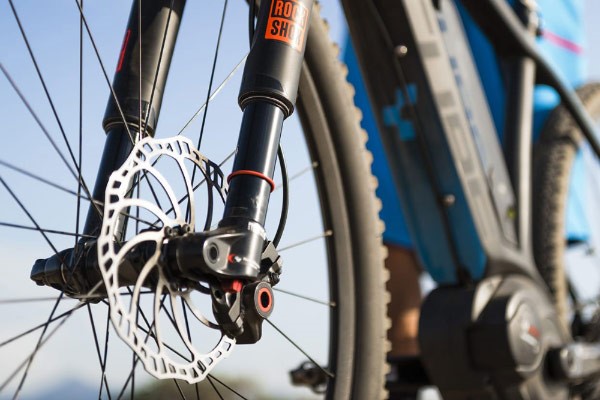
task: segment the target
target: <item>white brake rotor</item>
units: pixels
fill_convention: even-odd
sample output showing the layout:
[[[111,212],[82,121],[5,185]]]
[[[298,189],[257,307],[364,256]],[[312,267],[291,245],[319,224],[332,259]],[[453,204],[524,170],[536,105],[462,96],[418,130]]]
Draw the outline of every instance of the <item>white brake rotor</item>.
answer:
[[[162,247],[168,236],[164,231],[174,227],[184,227],[194,232],[194,192],[188,166],[196,166],[211,187],[217,190],[222,199],[226,194],[226,184],[218,167],[198,152],[189,139],[179,136],[166,139],[146,138],[137,143],[128,159],[121,168],[112,173],[107,185],[102,230],[97,242],[99,263],[110,306],[110,318],[117,333],[138,356],[149,373],[159,379],[174,378],[196,383],[204,379],[216,364],[230,354],[236,341],[221,333],[217,342],[208,353],[201,353],[197,348],[200,343],[193,344],[186,331],[187,317],[182,317],[181,309],[174,305],[185,303],[193,316],[189,318],[220,334],[219,326],[207,318],[194,304],[190,296],[192,289],[180,288],[170,283],[160,261]],[[119,288],[119,270],[127,254],[140,244],[155,243],[154,252],[141,269],[135,285],[123,294],[124,288]],[[120,221],[133,208],[146,210],[146,214],[155,216],[155,228],[145,230],[128,239],[125,243],[118,244]],[[137,179],[142,180],[147,174],[162,186],[170,204],[164,210],[154,202],[141,198],[129,198]],[[184,182],[187,207],[183,208],[166,178],[154,166],[159,158],[175,159]],[[162,341],[160,313],[167,313],[188,352],[184,358],[173,357],[173,350]],[[153,324],[144,326],[139,311],[140,294],[150,276],[157,282],[153,292]]]

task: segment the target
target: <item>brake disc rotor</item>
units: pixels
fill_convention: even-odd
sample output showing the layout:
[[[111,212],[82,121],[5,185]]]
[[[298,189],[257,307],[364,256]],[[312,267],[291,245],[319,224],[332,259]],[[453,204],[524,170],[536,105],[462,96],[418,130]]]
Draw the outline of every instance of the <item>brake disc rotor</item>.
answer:
[[[218,362],[227,357],[234,347],[235,340],[221,333],[218,325],[210,320],[196,305],[191,297],[203,286],[186,285],[171,279],[162,262],[162,248],[174,230],[194,232],[196,219],[195,200],[191,169],[199,171],[209,194],[207,214],[212,215],[213,191],[224,201],[227,189],[222,173],[218,166],[199,153],[189,139],[180,136],[166,139],[146,138],[137,143],[129,157],[122,167],[111,175],[106,190],[102,229],[97,242],[99,263],[110,306],[110,319],[118,335],[137,355],[149,373],[159,379],[174,378],[194,383],[202,380]],[[125,288],[119,287],[119,277],[127,262],[141,247],[152,249],[135,280],[135,285]],[[212,331],[216,341],[209,345],[207,350],[198,350],[208,345],[196,338],[193,344],[190,332],[190,323]],[[138,224],[143,224],[145,229],[137,231],[123,242],[123,217]],[[131,196],[145,179],[154,183],[148,193],[137,198]],[[150,308],[152,314],[150,319],[140,308],[147,296],[153,296]],[[172,167],[168,176],[159,170],[159,163],[168,161]],[[175,333],[176,348],[166,337],[164,330]],[[183,193],[180,197],[169,182],[180,182],[178,189]]]

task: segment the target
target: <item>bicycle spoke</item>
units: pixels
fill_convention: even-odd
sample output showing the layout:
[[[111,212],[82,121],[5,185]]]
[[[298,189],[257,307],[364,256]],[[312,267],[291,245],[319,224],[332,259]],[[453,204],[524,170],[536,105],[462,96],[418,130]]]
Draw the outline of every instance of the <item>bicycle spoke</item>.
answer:
[[[43,132],[50,143],[68,169],[72,175],[76,176],[76,175],[66,158],[62,153],[44,125],[27,100],[9,73],[4,67],[2,63],[0,63],[0,69],[11,86],[29,112]]]
[[[43,132],[46,137],[65,165],[72,175],[76,177],[76,175],[71,166],[64,155],[59,148],[47,129],[33,109],[12,77],[8,71],[4,67],[2,63],[0,63],[0,69],[11,86],[22,102]]]
[[[182,297],[181,300],[180,298],[182,307],[184,319],[186,327],[186,332],[187,338],[190,343],[192,343],[192,341],[189,323],[188,317],[186,304],[184,299]],[[193,357],[193,354],[190,349],[190,356]],[[197,392],[197,387],[196,390]]]
[[[157,223],[162,221],[158,220],[154,223],[144,219],[132,214],[121,211],[119,214],[126,217],[142,223],[149,226],[150,227],[158,229],[160,228],[157,224]],[[121,244],[122,244],[120,239],[116,238],[114,239]]]
[[[57,309],[60,302],[64,295],[65,294],[61,292],[57,299],[55,303],[45,326],[42,331],[34,349],[34,350],[27,360],[26,366],[18,386],[13,397],[17,398],[25,382],[27,377],[34,358],[38,353],[49,325],[49,322],[52,318]],[[61,321],[61,325],[66,319],[66,318]],[[0,392],[2,389],[0,387]]]
[[[131,377],[132,375],[131,382],[131,391],[130,396],[131,400],[134,400],[135,394],[135,370],[137,363],[137,356],[134,351],[133,353],[132,351],[132,362]]]
[[[223,28],[225,20],[228,0],[224,0],[223,7],[221,18],[219,30],[213,61],[211,75],[209,81],[209,86],[207,92],[206,101],[205,103],[206,105],[203,116],[200,133],[196,148],[200,151],[205,125],[208,109],[210,102],[210,95],[212,88],[220,46]],[[194,180],[194,176],[192,176],[192,184]]]
[[[78,179],[78,175],[73,170],[71,166],[52,138],[48,131],[30,105],[8,72],[4,67],[2,63],[0,63],[0,69],[11,86],[34,119],[48,140],[71,174],[76,179]],[[79,185],[83,188],[86,194],[90,199],[93,198],[88,188],[87,184],[83,181],[78,181]],[[92,204],[99,216],[102,216],[102,212],[93,201]]]
[[[217,88],[209,97],[207,101],[203,104],[201,106],[180,130],[177,134],[177,136],[181,135],[187,128],[197,117],[200,113],[204,111],[209,101],[213,101],[215,98],[232,78],[239,69],[245,62],[248,56],[248,52],[236,65],[233,69]]]
[[[78,305],[70,310],[63,313],[47,321],[25,331],[15,336],[0,343],[0,348],[13,342],[21,338],[42,328],[47,325],[66,317],[73,313],[75,311],[83,306],[83,303]],[[56,297],[51,300],[56,301]]]
[[[160,200],[159,200],[157,195],[152,184],[148,178],[147,181],[148,187],[150,190],[154,200],[159,208],[162,210],[163,207],[162,206]],[[139,194],[140,186],[141,185],[137,184],[136,187],[138,195],[138,199],[139,198]],[[139,179],[138,177],[138,181],[139,183]]]
[[[335,302],[329,302],[321,300],[311,297],[300,294],[282,289],[280,288],[275,288],[274,286],[273,290],[276,291],[283,293],[309,301],[324,305],[325,305],[332,308],[336,307],[336,306]]]
[[[77,296],[73,297],[73,300],[82,300],[80,301],[87,300],[96,300],[101,296],[95,295],[84,295],[80,296]],[[142,291],[141,290],[140,295],[154,294],[154,292],[152,291]],[[131,296],[131,293],[122,292],[118,295],[123,296]],[[105,299],[100,300],[108,306],[108,301],[107,303]]]
[[[79,197],[90,202],[90,198],[79,194],[76,192],[58,184],[26,170],[21,168],[0,159],[0,165],[5,167],[18,173],[38,181],[55,188],[66,193]],[[97,202],[101,207],[101,203]]]
[[[51,247],[55,254],[58,254],[58,251],[54,245],[50,240],[46,234],[39,225],[35,219],[20,200],[7,184],[0,175],[0,183],[4,186],[11,196],[17,203],[23,212],[27,215],[30,220],[35,226],[37,231],[39,231],[49,245]]]
[[[243,396],[238,392],[211,374],[208,375],[208,376],[230,391],[231,392],[236,395],[240,398],[244,400],[248,400],[247,398]]]
[[[11,196],[18,204],[22,210],[26,213],[30,220],[35,226],[37,231],[40,232],[46,241],[50,246],[56,255],[58,255],[58,251],[54,245],[50,240],[43,229],[39,225],[36,221],[31,214],[19,199],[16,195],[6,183],[2,177],[0,177],[0,182],[7,190]],[[140,221],[150,226],[157,227],[153,224],[144,220],[140,219]],[[130,216],[132,218],[136,217]]]
[[[139,358],[134,354],[134,360],[131,372],[130,373],[120,391],[118,397],[117,395],[117,399],[121,399],[125,392],[129,383],[133,378],[135,369],[139,360]]]
[[[143,311],[138,308],[139,314],[148,328],[147,330],[138,325],[138,329],[146,334],[145,343],[149,338],[153,338],[158,346],[158,338],[153,331],[155,324],[155,320],[150,324]],[[135,371],[135,367],[140,359],[136,357],[134,362],[134,366],[121,389],[117,398],[121,399],[126,389],[133,377]],[[179,355],[182,359],[186,360],[186,358],[181,355],[167,345],[165,345],[168,349]],[[160,307],[162,307],[166,298],[166,293],[161,300],[161,304]],[[128,290],[132,293],[131,289],[129,287]]]
[[[79,195],[75,192],[47,180],[27,171],[13,165],[0,160],[0,164],[10,169],[37,180],[70,194],[78,197],[78,199],[83,199],[88,201],[92,201],[88,197]],[[139,218],[139,222],[142,222],[152,227],[157,227],[156,224],[158,221],[153,223],[140,219]],[[136,219],[136,217],[124,211],[121,211],[120,214],[129,218]],[[95,199],[94,202],[97,206],[103,207],[104,203]],[[155,193],[153,198],[158,202]],[[152,188],[151,183],[148,187]],[[84,236],[90,238],[92,236]]]
[[[206,97],[206,107],[204,111],[201,126],[199,137],[196,148],[200,151],[203,137],[208,110],[210,103],[210,96],[212,89],[216,67],[220,46],[223,28],[225,20],[228,0],[224,0],[223,7],[218,36],[217,37],[217,42],[213,59],[212,69]],[[194,183],[197,169],[197,165],[194,165],[191,180],[192,186]],[[209,190],[209,212],[212,212],[212,194]],[[205,229],[207,229],[210,225],[209,219],[213,216],[209,215],[205,224]],[[185,214],[189,217],[191,210],[189,204]]]
[[[135,374],[137,365],[139,358],[134,350],[133,352],[132,350],[132,360],[130,376],[131,376],[131,395],[130,393],[131,400],[134,400],[135,388]],[[139,324],[139,316],[140,314],[139,309],[136,309],[136,316],[135,321],[136,325]]]
[[[46,233],[62,235],[66,236],[70,236],[90,238],[96,238],[93,236],[87,235],[83,235],[75,233],[62,231],[50,229],[46,229],[18,224],[5,222],[0,221],[0,226],[8,227],[17,229],[37,231]]]
[[[279,254],[280,253],[307,243],[318,240],[323,238],[332,236],[334,231],[328,230],[324,232],[323,233],[316,236],[305,239],[286,246],[284,246],[278,249]]]
[[[36,231],[54,234],[69,236],[77,236],[77,234],[77,233],[61,231],[57,230],[40,228],[34,227],[18,224],[0,221],[0,226],[2,226],[19,229]],[[127,217],[143,223],[151,227],[158,228],[156,222],[152,223],[148,221],[124,212],[121,212],[120,214]],[[79,234],[78,236],[81,237],[90,239],[94,239],[97,237],[91,235]]]
[[[186,398],[179,384],[176,379],[173,379],[173,381],[175,384],[177,388],[181,398],[184,400],[186,400]]]
[[[265,319],[269,324],[291,344],[295,347],[315,365],[324,373],[331,378],[336,377],[332,373],[321,366],[303,349],[294,341],[288,336],[269,319]]]
[[[56,301],[56,297],[39,297],[35,298],[31,298],[11,299],[0,299],[0,304],[18,304],[22,303],[41,302]],[[66,298],[68,299],[62,299],[65,300],[76,300],[74,299]]]
[[[197,383],[195,384],[196,400],[200,400],[199,383]]]
[[[291,182],[299,178],[309,172],[314,170],[318,167],[318,163],[317,162],[313,162],[308,166],[297,172],[293,175],[289,177],[289,182]],[[277,184],[274,190],[275,192],[283,187],[283,183],[278,183],[280,184]]]
[[[102,375],[105,376],[106,364],[107,363],[108,351],[109,334],[110,330],[109,328],[110,320],[110,308],[111,307],[107,308],[106,327],[104,346],[103,361],[103,366]],[[107,386],[107,393],[109,400],[111,399],[110,391],[109,391]]]
[[[212,380],[211,375],[207,376],[207,379],[210,384],[217,395],[221,400],[224,400],[223,396],[221,395],[219,391],[216,387]]]
[[[101,369],[102,373],[100,386],[99,390],[99,394],[98,398],[100,399],[102,395],[102,388],[104,383],[107,392],[110,396],[110,391],[108,385],[105,372],[106,368],[106,364],[103,360],[101,354],[99,342],[97,335],[96,328],[92,312],[91,313],[91,308],[89,304],[87,304],[88,313],[93,336],[97,354]],[[108,331],[108,325],[107,328]]]
[[[168,344],[166,343],[162,343],[163,346],[184,360],[188,362],[192,361],[181,353]],[[141,327],[138,327],[141,331],[145,333],[151,337],[157,342],[158,342],[158,340],[154,333],[150,329],[146,329]],[[154,327],[154,324],[151,326]]]
[[[169,312],[166,308],[161,306],[167,317],[170,321],[178,335],[181,340],[185,342],[185,341],[182,335],[174,318]],[[172,304],[172,299],[168,298],[170,299],[171,307],[172,310],[174,307],[173,302]],[[164,341],[163,343],[162,341],[163,345],[165,345]]]
[[[144,321],[144,322],[148,328],[148,331],[143,331],[147,335],[145,339],[146,341],[150,338],[154,339],[158,347],[159,343],[158,337],[155,332],[156,320],[153,321],[151,325],[144,312],[138,307],[137,311]],[[167,296],[166,294],[163,294],[160,304],[159,308],[162,309]],[[142,328],[139,325],[138,328]]]
[[[57,123],[62,136],[69,153],[72,161],[81,176],[80,167],[77,162],[70,144],[54,104],[36,59],[31,46],[14,5],[12,0],[9,0],[9,4],[27,48],[29,54],[43,88],[44,92],[52,110],[52,112]],[[83,184],[85,182],[79,181]]]
[[[136,183],[134,184],[136,187],[136,196],[139,200],[140,196],[140,187],[137,183],[139,180],[139,174],[138,172],[135,176],[135,181]],[[140,231],[139,224],[139,220],[136,219],[135,224],[135,232],[139,233]],[[136,207],[136,218],[139,218],[140,212],[140,211],[139,207]],[[161,208],[159,204],[159,208],[163,209]]]
[[[22,369],[26,366],[28,362],[48,341],[62,326],[68,320],[75,310],[71,310],[68,315],[65,316],[59,323],[45,338],[42,342],[40,342],[35,351],[26,358],[5,381],[0,386],[0,392],[2,392],[7,385],[11,382],[21,369]]]

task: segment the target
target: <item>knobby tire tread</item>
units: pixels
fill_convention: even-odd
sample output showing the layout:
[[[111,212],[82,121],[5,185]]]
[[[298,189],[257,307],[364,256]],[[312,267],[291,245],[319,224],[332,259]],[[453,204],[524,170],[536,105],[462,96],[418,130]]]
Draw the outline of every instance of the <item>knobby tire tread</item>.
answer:
[[[330,144],[328,156],[336,165],[340,177],[352,246],[352,257],[354,268],[354,291],[342,294],[355,297],[355,317],[353,322],[354,336],[354,347],[352,361],[352,380],[349,384],[350,392],[344,394],[336,392],[333,398],[372,399],[386,399],[385,376],[388,371],[385,356],[389,348],[387,333],[389,326],[386,310],[389,297],[385,285],[390,276],[384,265],[386,250],[381,240],[385,224],[377,217],[382,205],[374,193],[378,182],[371,172],[372,155],[365,147],[368,136],[360,126],[362,114],[353,102],[354,87],[346,81],[347,67],[338,59],[339,48],[328,39],[328,25],[318,16],[320,6],[316,3],[313,12],[299,92],[298,109],[310,147],[313,153],[323,140],[323,132],[315,132],[309,120],[317,114],[326,121]],[[317,90],[320,101],[319,105],[304,102],[307,90]],[[329,185],[328,176],[324,176],[325,185]],[[326,189],[320,188],[319,193]]]
[[[534,148],[534,165],[532,207],[534,251],[536,264],[549,289],[560,317],[566,323],[568,288],[565,272],[565,252],[567,244],[565,237],[565,217],[569,188],[570,176],[575,157],[584,139],[580,130],[564,106],[559,106],[550,115]],[[587,110],[594,119],[600,118],[600,83],[591,83],[580,88],[577,92]]]

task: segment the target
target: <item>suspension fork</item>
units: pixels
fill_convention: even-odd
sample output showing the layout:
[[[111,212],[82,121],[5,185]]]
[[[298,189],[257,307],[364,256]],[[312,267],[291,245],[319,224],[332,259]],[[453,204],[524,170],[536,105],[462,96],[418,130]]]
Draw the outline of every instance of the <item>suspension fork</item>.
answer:
[[[273,295],[271,286],[278,282],[281,269],[281,261],[272,243],[267,240],[264,226],[270,194],[274,189],[273,176],[283,122],[294,110],[313,0],[262,0],[259,8],[257,28],[246,64],[238,100],[243,116],[232,173],[227,178],[230,184],[223,217],[217,229],[171,239],[168,244],[167,257],[169,268],[174,270],[174,275],[191,279],[210,279],[213,313],[222,330],[230,337],[235,337],[238,344],[256,343],[262,335],[262,322],[273,310]]]
[[[227,178],[230,184],[223,217],[218,227],[238,229],[242,226],[259,226],[258,231],[263,231],[270,194],[274,189],[273,174],[284,120],[293,113],[297,95],[299,79],[308,32],[313,0],[263,0],[259,7],[257,27],[245,67],[238,101],[243,112],[243,116],[232,173]],[[253,260],[259,260],[264,246],[264,241],[249,238],[238,250]],[[252,278],[256,273],[252,271],[257,266],[249,266],[237,272]]]
[[[111,173],[119,168],[128,157],[138,136],[147,135],[153,136],[158,121],[165,85],[186,0],[161,0],[143,1],[141,11],[139,5],[141,0],[135,0],[132,6],[119,57],[103,122],[103,127],[107,136],[93,192],[93,198],[100,202],[104,201],[106,186]],[[93,205],[89,208],[83,234],[96,237],[102,225],[102,217]],[[123,239],[125,232],[126,218],[121,218],[118,231]],[[141,46],[140,45],[140,23],[141,25]],[[141,22],[137,22],[141,13]],[[139,51],[141,47],[141,61]]]

